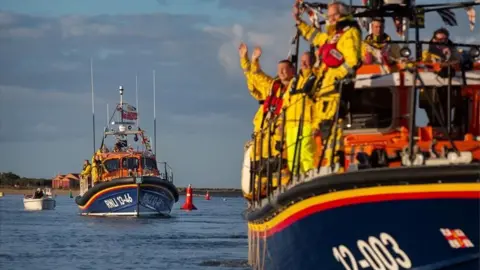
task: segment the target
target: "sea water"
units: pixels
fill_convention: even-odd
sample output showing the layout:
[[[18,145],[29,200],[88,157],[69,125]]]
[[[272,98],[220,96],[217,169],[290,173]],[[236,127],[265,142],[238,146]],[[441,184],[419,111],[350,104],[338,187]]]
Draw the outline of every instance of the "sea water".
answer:
[[[57,196],[56,209],[34,212],[24,211],[23,206],[22,195],[6,195],[0,199],[0,269],[46,269],[50,270],[73,269],[208,269],[216,270],[229,269],[249,269],[246,263],[248,250],[246,224],[241,215],[246,206],[243,198],[231,198],[211,197],[210,202],[201,197],[194,197],[194,203],[199,210],[188,212],[179,209],[185,199],[184,195],[180,197],[179,202],[174,205],[171,218],[86,217],[78,215],[78,208],[73,199],[68,196]]]

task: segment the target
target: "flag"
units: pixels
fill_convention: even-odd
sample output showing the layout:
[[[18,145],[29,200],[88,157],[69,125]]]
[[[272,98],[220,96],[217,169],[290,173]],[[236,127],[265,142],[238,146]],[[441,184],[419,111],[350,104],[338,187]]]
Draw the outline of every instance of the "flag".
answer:
[[[470,31],[473,31],[475,26],[476,14],[476,12],[474,8],[470,6],[470,7],[465,8],[466,10],[467,15],[469,20]]]
[[[131,112],[136,112],[136,108],[135,107],[130,105],[131,104],[126,104],[126,111]]]
[[[122,118],[126,120],[137,120],[137,112],[125,111],[123,111],[122,114]]]
[[[443,9],[445,10],[439,10],[437,11],[444,23],[449,26],[458,26],[455,14],[452,10],[448,9]]]

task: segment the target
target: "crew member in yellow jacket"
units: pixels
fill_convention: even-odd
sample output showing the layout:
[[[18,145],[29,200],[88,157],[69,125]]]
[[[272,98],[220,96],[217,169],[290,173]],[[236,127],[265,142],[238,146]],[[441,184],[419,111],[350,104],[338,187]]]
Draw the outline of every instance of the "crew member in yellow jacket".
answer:
[[[265,99],[263,106],[263,111],[260,126],[263,133],[262,148],[262,156],[265,157],[274,156],[278,156],[283,146],[281,141],[282,131],[282,118],[280,116],[283,106],[284,95],[288,90],[288,86],[294,75],[294,68],[292,64],[289,60],[280,60],[277,66],[277,76],[273,78],[264,73],[260,68],[259,59],[262,53],[261,48],[256,46],[252,55],[251,72],[251,77],[253,85],[261,94]],[[270,131],[272,131],[273,135],[270,141],[272,143],[268,144]]]
[[[82,171],[80,174],[82,180],[86,185],[84,186],[88,186],[91,178],[92,167],[88,160],[85,160],[84,163]]]
[[[92,163],[91,170],[92,179],[93,185],[97,184],[100,181],[103,174],[103,173],[107,171],[107,170],[103,163],[101,159],[101,152],[99,149],[94,155],[92,158],[91,163]]]
[[[374,17],[370,25],[372,33],[366,36],[362,44],[362,62],[365,64],[381,64],[388,65],[393,64],[398,61],[400,61],[400,47],[396,44],[390,44],[386,42],[391,41],[391,37],[383,31],[385,30],[384,19],[380,17]]]
[[[251,72],[251,65],[250,61],[248,57],[248,48],[245,43],[241,43],[239,48],[240,64],[246,79],[248,89],[252,97],[259,102],[259,107],[253,119],[253,125],[254,127],[253,132],[253,136],[256,141],[254,151],[251,152],[250,156],[252,160],[258,161],[261,155],[259,150],[260,140],[260,135],[263,113],[263,104],[267,93],[261,91],[255,88]],[[268,156],[264,155],[264,159]]]
[[[336,82],[347,77],[354,77],[356,70],[361,63],[361,48],[362,44],[360,28],[358,24],[348,12],[348,7],[342,2],[333,2],[328,5],[327,14],[327,22],[326,33],[321,32],[314,27],[308,25],[301,20],[298,5],[301,0],[297,0],[293,8],[293,15],[296,21],[300,33],[304,38],[315,46],[319,46],[319,53],[321,57],[321,64],[317,73],[317,85],[314,85],[316,92],[315,116],[313,122],[313,126],[319,128],[321,132],[323,141],[325,142],[330,130],[336,130],[332,125],[337,124],[337,133],[330,136],[326,144],[321,147],[326,147],[325,160],[328,165],[333,150],[338,151],[343,151],[343,141],[342,116],[337,123],[333,123],[335,115],[340,105],[339,89]],[[340,166],[339,171],[343,170],[343,164],[339,164],[337,157],[334,162]],[[335,149],[331,149],[334,137],[336,141]]]
[[[430,44],[427,50],[422,51],[422,61],[427,62],[433,62],[440,63],[450,61],[460,61],[461,57],[460,53],[454,45],[453,47],[453,42],[449,38],[450,35],[448,30],[444,28],[440,28],[435,31],[432,38],[431,38],[430,42],[435,43],[440,43],[438,44]]]
[[[288,163],[290,171],[295,174],[297,171],[297,166],[300,166],[299,173],[307,173],[314,168],[314,147],[312,133],[313,104],[312,89],[316,78],[312,70],[312,66],[314,62],[314,57],[310,52],[305,52],[300,59],[300,72],[290,82],[288,89],[289,91],[285,94],[283,106],[286,108],[285,115],[286,145],[288,156]],[[303,123],[300,124],[304,127],[299,135],[300,121],[303,114]],[[298,150],[295,156],[295,149]],[[295,165],[293,163],[295,159]]]

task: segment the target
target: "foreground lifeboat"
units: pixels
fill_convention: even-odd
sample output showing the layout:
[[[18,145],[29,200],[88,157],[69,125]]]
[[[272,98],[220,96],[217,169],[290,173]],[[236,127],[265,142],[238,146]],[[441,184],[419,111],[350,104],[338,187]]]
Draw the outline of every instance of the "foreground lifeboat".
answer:
[[[439,76],[441,65],[414,62],[411,69],[394,65],[388,73],[382,65],[364,65],[357,72],[352,99],[347,100],[350,109],[344,122],[345,172],[316,170],[313,176],[285,174],[286,167],[273,169],[269,177],[251,178],[247,161],[242,175],[242,188],[249,205],[244,215],[248,223],[249,245],[249,263],[256,269],[331,269],[348,270],[371,269],[377,270],[406,269],[457,269],[470,270],[479,269],[480,241],[480,64],[470,61],[469,65],[457,64],[451,66],[454,76],[450,79]],[[415,118],[416,92],[420,95],[419,107],[424,110],[430,122],[419,128],[408,116]],[[478,58],[478,48],[472,48],[470,59]],[[415,81],[416,72],[421,79]]]

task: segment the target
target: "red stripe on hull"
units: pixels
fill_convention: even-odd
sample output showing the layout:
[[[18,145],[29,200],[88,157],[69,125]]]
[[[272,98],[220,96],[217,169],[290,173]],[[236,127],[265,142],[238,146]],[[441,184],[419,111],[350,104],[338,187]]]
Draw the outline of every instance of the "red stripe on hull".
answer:
[[[350,198],[338,200],[311,206],[300,211],[287,218],[274,227],[273,227],[265,232],[267,237],[279,232],[297,221],[313,214],[335,208],[352,205],[367,203],[401,200],[413,200],[436,199],[476,199],[480,198],[480,192],[426,192],[420,193],[409,193],[389,194],[373,195]]]

